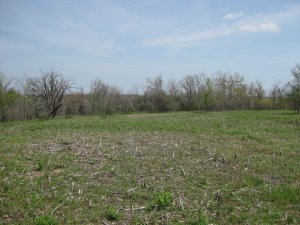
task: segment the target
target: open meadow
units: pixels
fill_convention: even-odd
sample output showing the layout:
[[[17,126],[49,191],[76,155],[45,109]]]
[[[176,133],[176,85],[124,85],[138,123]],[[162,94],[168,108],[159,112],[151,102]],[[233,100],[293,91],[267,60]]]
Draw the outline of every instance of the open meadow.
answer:
[[[230,112],[191,112],[148,114],[118,114],[102,119],[98,116],[78,116],[70,118],[59,118],[51,120],[35,120],[20,122],[0,123],[0,224],[300,224],[300,116],[292,111],[232,111]]]

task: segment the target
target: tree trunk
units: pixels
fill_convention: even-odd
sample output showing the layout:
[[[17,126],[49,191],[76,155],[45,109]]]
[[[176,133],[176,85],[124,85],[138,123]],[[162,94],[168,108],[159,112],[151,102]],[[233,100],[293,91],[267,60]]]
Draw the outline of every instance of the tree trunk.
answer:
[[[6,118],[5,112],[3,112],[2,115],[0,113],[0,121],[2,122],[6,122],[7,119]]]
[[[53,119],[56,115],[56,111],[57,112],[54,108],[52,111],[48,113],[48,117],[49,119]]]

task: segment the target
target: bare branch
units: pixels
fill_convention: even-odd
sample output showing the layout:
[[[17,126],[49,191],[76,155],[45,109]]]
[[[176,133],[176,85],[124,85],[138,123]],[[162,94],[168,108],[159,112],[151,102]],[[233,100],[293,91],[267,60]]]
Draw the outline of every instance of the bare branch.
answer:
[[[41,110],[47,112],[49,118],[54,118],[62,107],[63,107],[62,100],[65,94],[71,87],[70,81],[64,79],[61,74],[60,74],[52,70],[51,71],[42,73],[42,77],[38,78],[32,78],[27,80],[27,84],[29,93],[30,93],[40,106]]]

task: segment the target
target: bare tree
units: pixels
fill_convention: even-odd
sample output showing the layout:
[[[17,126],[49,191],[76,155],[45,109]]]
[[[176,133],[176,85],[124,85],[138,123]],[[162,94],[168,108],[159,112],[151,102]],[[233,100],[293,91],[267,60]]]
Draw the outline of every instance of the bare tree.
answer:
[[[197,87],[196,82],[197,76],[195,75],[187,75],[182,79],[180,83],[185,92],[185,93],[187,100],[187,109],[190,110],[194,110],[194,101],[197,91]]]
[[[220,110],[223,110],[226,106],[226,98],[228,90],[228,84],[229,74],[222,71],[218,71],[216,74],[215,83],[216,88],[215,88],[217,93],[217,97],[218,107],[216,107]]]
[[[62,101],[65,94],[71,87],[70,81],[64,79],[61,74],[53,70],[45,72],[42,72],[42,76],[38,78],[31,78],[27,80],[27,87],[29,92],[38,103],[41,110],[46,112],[49,118],[54,118],[57,114],[63,107]]]
[[[255,84],[254,92],[255,94],[255,105],[257,110],[262,109],[263,104],[262,104],[264,96],[265,96],[265,91],[262,86],[262,84],[258,79]]]
[[[106,111],[106,107],[108,102],[109,94],[109,86],[100,80],[98,79],[96,79],[91,82],[90,90],[91,96],[91,105],[92,113],[99,113]]]
[[[238,94],[238,90],[239,92],[243,86],[244,78],[243,76],[238,73],[232,73],[234,74],[230,74],[228,78],[228,109],[233,109],[236,107],[236,103],[235,100]]]
[[[247,107],[248,105],[248,109],[254,109],[255,107],[255,101],[256,97],[255,92],[255,83],[252,81],[250,85],[248,86],[247,90],[248,102]]]
[[[108,110],[107,112],[111,114],[115,112],[122,112],[123,98],[124,94],[123,94],[122,90],[115,86],[110,86],[109,94],[110,96],[109,101]]]
[[[158,76],[153,79],[147,79],[147,84],[146,91],[145,93],[148,98],[149,102],[148,106],[149,104],[148,110],[153,111],[159,111],[157,112],[165,111],[166,109],[166,95],[163,86],[163,80],[161,76]]]
[[[173,80],[169,80],[167,87],[167,92],[171,99],[170,106],[171,110],[175,110],[176,111],[180,109],[180,87],[178,83],[175,80],[171,79]]]
[[[80,92],[78,92],[76,96],[79,101],[78,112],[80,115],[84,115],[85,113],[85,106],[84,102],[85,98],[84,98],[85,96],[83,88],[80,88]]]
[[[288,93],[288,97],[292,102],[293,103],[296,110],[297,110],[298,114],[300,114],[300,64],[296,64],[294,68],[291,71],[293,78],[293,80],[287,83],[289,84],[287,85],[289,89]]]
[[[282,88],[280,87],[280,83],[279,81],[275,81],[272,86],[272,88],[270,92],[271,99],[272,103],[272,108],[273,110],[278,108],[279,104],[279,99],[282,98],[283,94]]]
[[[98,79],[97,79],[93,81],[92,80],[90,93],[91,93],[92,112],[101,115],[102,118],[106,119],[107,115],[112,113],[115,109],[113,105],[115,101],[118,97],[120,95],[120,91],[116,88],[115,87],[111,87],[100,80]]]
[[[6,112],[5,108],[6,104],[6,95],[8,88],[10,84],[10,80],[9,82],[4,75],[0,71],[0,121],[6,121]]]
[[[202,106],[204,110],[211,110],[213,108],[215,101],[214,91],[215,91],[213,87],[214,87],[213,80],[209,78],[205,78],[205,87],[203,91],[202,98]]]
[[[19,93],[13,88],[9,86],[11,85],[11,80],[8,80],[3,73],[0,72],[0,121],[4,122],[5,121],[8,119],[8,115],[9,113],[7,111],[10,106],[12,106],[19,97]]]
[[[168,95],[172,96],[173,98],[177,98],[180,94],[180,88],[178,84],[175,80],[172,79],[168,81],[167,90]]]
[[[84,92],[83,88],[75,89],[75,91],[67,94],[66,94],[64,98],[64,106],[65,114],[66,116],[77,115],[77,114],[82,115],[86,114],[88,111],[87,96]]]
[[[203,106],[203,97],[206,87],[206,77],[204,73],[201,73],[197,75],[194,75],[195,84],[196,88],[195,99],[195,106],[199,111]]]

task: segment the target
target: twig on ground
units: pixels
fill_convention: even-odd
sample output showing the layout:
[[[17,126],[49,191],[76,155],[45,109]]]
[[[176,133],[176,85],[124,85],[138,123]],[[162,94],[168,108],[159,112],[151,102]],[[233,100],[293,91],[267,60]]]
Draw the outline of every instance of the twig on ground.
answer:
[[[131,208],[127,208],[123,209],[126,211],[130,211],[143,210],[147,208],[147,207],[142,206],[144,207],[135,207],[131,206]]]
[[[54,212],[65,203],[61,203],[61,204],[54,208],[51,213],[51,216],[53,216]]]

